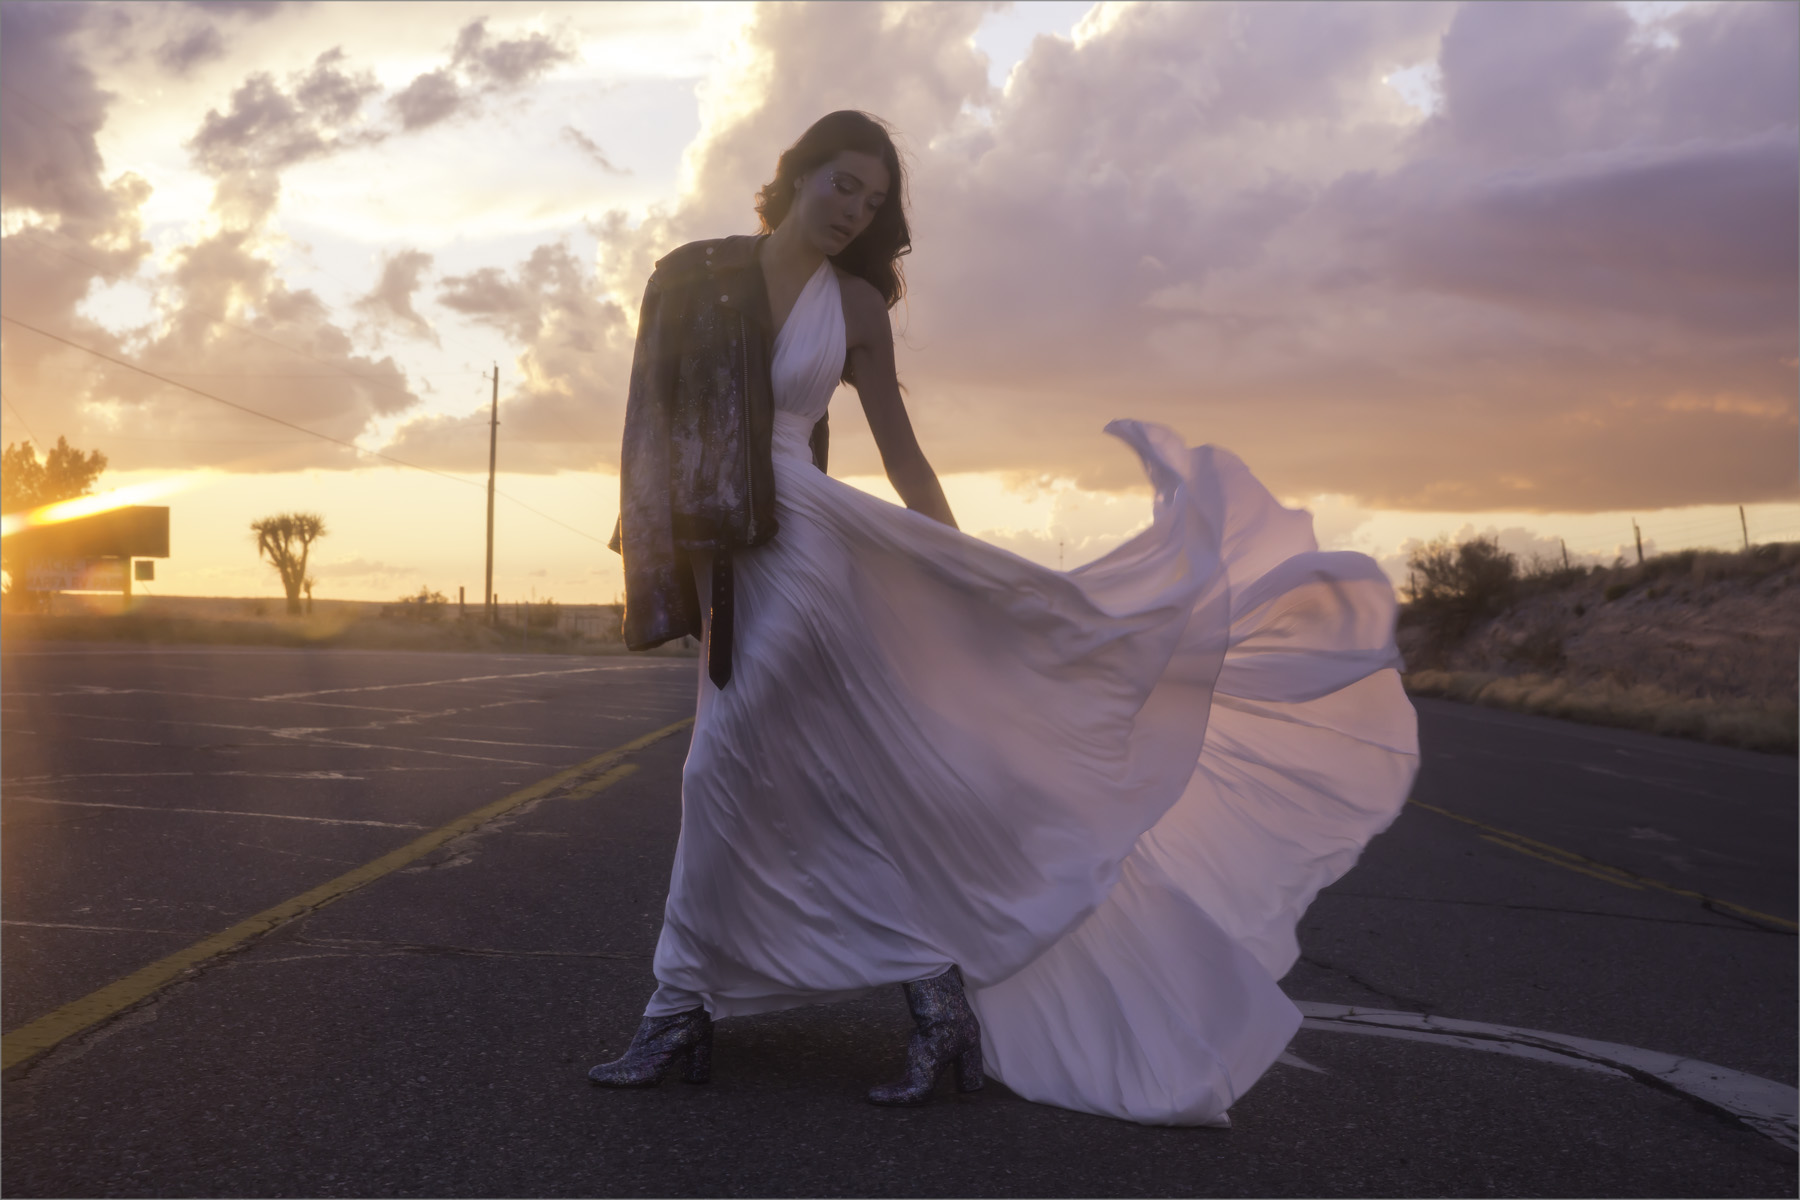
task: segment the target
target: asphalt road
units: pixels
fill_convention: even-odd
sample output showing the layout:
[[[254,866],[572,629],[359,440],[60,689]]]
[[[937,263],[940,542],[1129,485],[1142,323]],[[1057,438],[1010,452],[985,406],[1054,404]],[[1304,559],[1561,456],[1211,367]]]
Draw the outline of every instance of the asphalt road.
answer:
[[[1427,701],[1420,703],[1425,763],[1410,807],[1306,916],[1302,960],[1283,984],[1317,1018],[1236,1108],[1231,1131],[1144,1128],[1027,1103],[998,1086],[915,1110],[875,1110],[859,1096],[896,1069],[908,1022],[897,988],[856,1002],[721,1023],[712,1085],[617,1093],[586,1086],[584,1068],[622,1050],[652,985],[650,964],[675,834],[685,730],[574,775],[498,819],[203,965],[5,1074],[3,1185],[9,1195],[1152,1195],[1794,1195],[1795,1152],[1674,1078],[1541,1051],[1512,1034],[1398,1035],[1329,1018],[1330,1005],[1403,1012],[1603,1042],[1716,1063],[1746,1095],[1792,1097],[1796,1059],[1796,761]],[[0,659],[0,805],[4,939],[0,1023],[11,1037],[37,1019],[489,804],[691,715],[694,660],[68,646]]]

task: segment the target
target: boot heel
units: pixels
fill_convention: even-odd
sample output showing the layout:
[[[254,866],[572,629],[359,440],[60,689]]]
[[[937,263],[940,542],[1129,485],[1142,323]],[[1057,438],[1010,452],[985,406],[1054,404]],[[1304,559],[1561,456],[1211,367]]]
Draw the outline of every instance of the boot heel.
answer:
[[[927,1103],[949,1067],[954,1066],[959,1089],[965,1093],[979,1089],[984,1083],[984,1067],[980,1044],[980,1024],[966,999],[961,972],[954,964],[940,975],[906,983],[903,988],[916,1029],[908,1040],[906,1074],[901,1080],[874,1088],[868,1094],[869,1102],[880,1105],[914,1105]]]
[[[963,1052],[955,1061],[957,1088],[962,1092],[971,1092],[982,1088],[984,1081],[984,1068],[981,1048],[977,1045]]]
[[[625,1054],[616,1060],[593,1067],[587,1077],[596,1085],[612,1087],[654,1087],[678,1064],[683,1065],[683,1076],[691,1082],[706,1082],[710,1075],[711,1021],[703,1007],[680,1013],[643,1018]]]
[[[705,1030],[700,1039],[690,1050],[683,1078],[688,1084],[704,1084],[710,1081],[712,1046],[711,1030],[709,1025]]]

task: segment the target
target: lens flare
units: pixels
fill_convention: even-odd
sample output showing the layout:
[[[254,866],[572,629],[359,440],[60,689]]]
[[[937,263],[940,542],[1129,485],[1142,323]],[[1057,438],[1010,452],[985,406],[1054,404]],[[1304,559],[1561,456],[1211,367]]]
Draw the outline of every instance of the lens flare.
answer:
[[[149,502],[182,490],[191,484],[186,476],[176,476],[132,485],[95,495],[79,497],[0,517],[0,536],[8,536],[29,529],[94,515],[120,508]]]

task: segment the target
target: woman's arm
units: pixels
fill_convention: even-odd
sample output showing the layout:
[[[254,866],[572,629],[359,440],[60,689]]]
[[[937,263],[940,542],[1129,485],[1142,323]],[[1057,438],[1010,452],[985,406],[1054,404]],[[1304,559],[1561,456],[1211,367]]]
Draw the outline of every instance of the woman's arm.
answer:
[[[888,478],[908,509],[920,512],[953,528],[957,526],[938,479],[919,446],[899,390],[888,310],[879,293],[866,281],[854,276],[842,279],[850,370]]]

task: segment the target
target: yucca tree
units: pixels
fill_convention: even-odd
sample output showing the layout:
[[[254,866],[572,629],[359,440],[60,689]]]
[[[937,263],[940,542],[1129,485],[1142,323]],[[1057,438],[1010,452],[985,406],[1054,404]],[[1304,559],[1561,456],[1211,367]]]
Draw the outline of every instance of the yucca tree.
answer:
[[[286,593],[288,615],[302,615],[301,593],[308,583],[307,562],[311,544],[328,533],[321,515],[297,512],[274,515],[251,522],[250,527],[256,538],[259,557],[267,559],[279,573]]]

